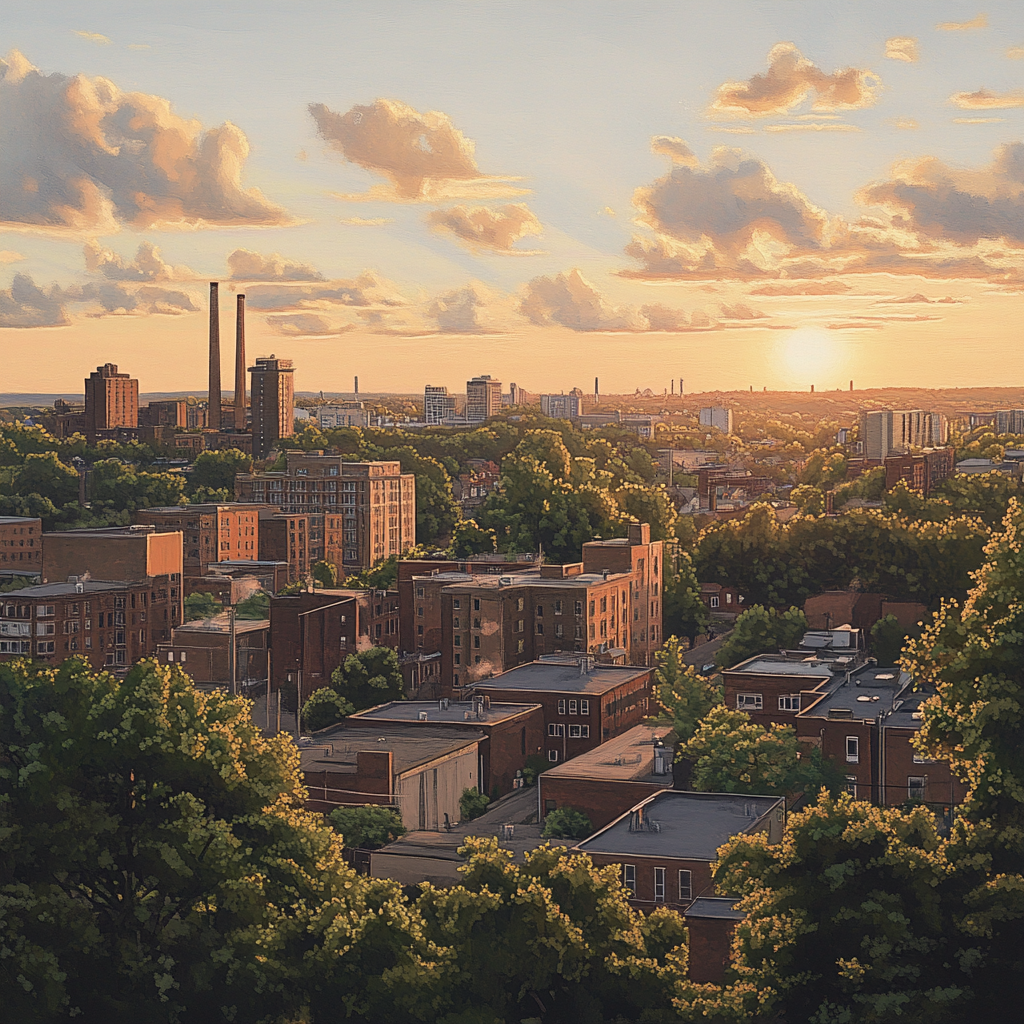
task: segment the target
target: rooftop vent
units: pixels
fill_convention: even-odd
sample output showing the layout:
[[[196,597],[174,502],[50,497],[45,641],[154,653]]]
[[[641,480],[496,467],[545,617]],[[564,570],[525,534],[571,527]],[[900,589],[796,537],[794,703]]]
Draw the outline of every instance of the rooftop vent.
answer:
[[[424,722],[428,720],[428,713],[425,711],[420,711],[418,714],[418,720]]]
[[[853,714],[853,709],[845,707],[836,707],[834,708],[830,708],[828,714],[830,718],[850,718]]]
[[[439,710],[444,711],[448,710],[450,702],[448,698],[443,698],[439,700]]]

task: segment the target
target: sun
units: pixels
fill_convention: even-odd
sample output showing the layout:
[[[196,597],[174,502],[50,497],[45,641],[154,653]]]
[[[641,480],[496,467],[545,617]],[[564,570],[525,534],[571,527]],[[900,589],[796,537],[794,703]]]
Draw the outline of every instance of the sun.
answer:
[[[821,390],[830,389],[840,386],[848,360],[846,350],[833,334],[824,328],[810,326],[800,328],[778,341],[777,357],[781,375],[795,387],[807,388],[812,385]]]

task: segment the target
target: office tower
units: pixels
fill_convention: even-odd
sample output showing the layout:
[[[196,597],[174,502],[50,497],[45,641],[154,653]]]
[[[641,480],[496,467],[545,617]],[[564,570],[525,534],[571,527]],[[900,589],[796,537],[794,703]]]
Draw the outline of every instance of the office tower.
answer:
[[[581,396],[575,392],[570,394],[540,395],[541,414],[551,418],[571,419],[578,418],[582,411]]]
[[[244,318],[245,314],[245,295],[240,293],[237,297],[236,314],[236,337],[235,372],[233,414],[234,430],[238,432],[244,432],[247,426],[246,407],[246,371]]]
[[[447,387],[426,385],[424,389],[424,420],[426,424],[431,425],[441,424],[447,419],[455,418],[456,410],[455,396],[448,396]]]
[[[139,382],[126,373],[119,373],[116,364],[107,363],[97,368],[85,381],[85,422],[87,435],[92,438],[99,432],[121,427],[134,428],[138,427],[138,410]]]
[[[502,404],[501,382],[493,379],[488,375],[482,375],[467,381],[467,397],[465,413],[465,418],[471,422],[482,422],[500,412]]]
[[[210,282],[209,330],[209,372],[208,395],[208,415],[207,424],[210,429],[219,430],[221,426],[221,376],[220,353],[219,309],[218,282]]]
[[[885,459],[893,449],[893,413],[889,410],[876,410],[861,413],[860,422],[860,438],[862,446],[862,453],[865,459],[879,461]]]
[[[706,407],[699,410],[699,424],[703,427],[710,427],[726,433],[733,433],[733,414],[731,409],[722,407]]]
[[[899,410],[892,413],[892,448],[903,451],[915,448],[926,448],[942,446],[946,443],[948,431],[946,419],[942,414],[923,410]]]
[[[257,358],[255,366],[250,368],[251,378],[251,399],[253,454],[255,458],[263,459],[280,438],[292,436],[294,432],[294,368],[291,359],[280,359],[273,355]]]

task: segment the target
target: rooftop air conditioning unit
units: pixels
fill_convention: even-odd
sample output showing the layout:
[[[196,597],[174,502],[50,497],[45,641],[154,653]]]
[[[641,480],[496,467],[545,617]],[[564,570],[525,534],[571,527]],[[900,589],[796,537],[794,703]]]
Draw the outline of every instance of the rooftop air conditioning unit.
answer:
[[[420,711],[418,714],[418,721],[424,722],[428,720],[428,715],[426,711]]]

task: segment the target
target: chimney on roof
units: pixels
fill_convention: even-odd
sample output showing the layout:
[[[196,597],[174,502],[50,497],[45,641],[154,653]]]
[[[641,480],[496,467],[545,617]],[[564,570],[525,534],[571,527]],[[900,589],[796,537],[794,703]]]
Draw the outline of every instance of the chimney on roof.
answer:
[[[239,432],[244,432],[246,428],[246,370],[245,343],[245,294],[238,294],[236,301],[236,342],[235,365],[234,400],[234,431]]]
[[[208,408],[207,423],[211,429],[219,430],[221,426],[221,399],[219,305],[218,282],[210,282],[209,359]]]

